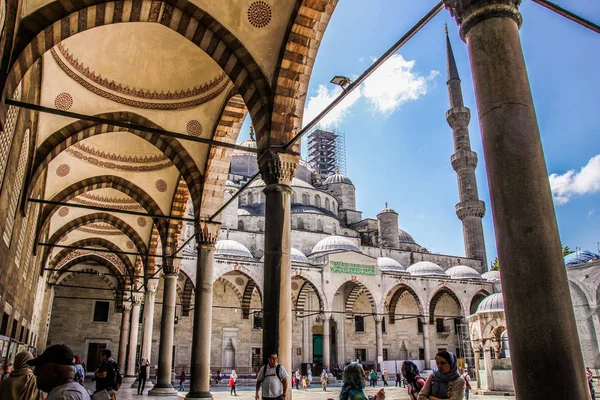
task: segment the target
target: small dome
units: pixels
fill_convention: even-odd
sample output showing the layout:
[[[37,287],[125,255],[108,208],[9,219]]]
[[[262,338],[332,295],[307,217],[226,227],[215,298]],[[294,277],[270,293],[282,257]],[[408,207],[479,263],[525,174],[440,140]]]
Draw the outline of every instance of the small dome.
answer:
[[[257,144],[255,140],[251,139],[248,139],[241,142],[238,142],[237,145],[240,146],[256,149],[257,148]]]
[[[238,208],[238,216],[245,216],[252,215],[249,210],[248,210],[244,208]]]
[[[470,267],[462,265],[460,265],[448,269],[444,272],[453,279],[481,279],[481,275],[477,271]]]
[[[572,253],[564,257],[565,266],[576,265],[586,263],[591,261],[600,260],[600,255],[586,250]]]
[[[403,230],[399,229],[399,241],[400,243],[417,244],[414,240],[412,236],[410,234]]]
[[[388,203],[386,201],[385,206],[379,213],[379,214],[388,213],[393,213],[397,214],[394,210],[388,207]]]
[[[253,258],[252,253],[242,244],[236,241],[227,239],[228,240],[220,240],[216,242],[215,249],[215,255],[228,256],[246,257]]]
[[[496,293],[488,296],[482,300],[477,309],[476,313],[482,313],[493,312],[504,311],[503,297],[502,293]]]
[[[360,249],[352,242],[348,239],[340,236],[329,236],[319,241],[314,247],[311,254],[326,252],[343,250],[344,251],[351,251],[360,252]]]
[[[383,271],[405,271],[404,267],[397,261],[391,258],[387,257],[379,257],[377,260],[377,264],[379,268]]]
[[[305,188],[314,189],[314,187],[308,183],[299,179],[293,177],[291,186],[294,187],[301,187]],[[262,178],[258,178],[249,185],[250,188],[262,187],[266,185]]]
[[[291,260],[292,262],[296,262],[309,263],[310,262],[308,258],[299,250],[295,248],[291,248]]]
[[[485,273],[481,275],[481,277],[489,282],[495,283],[499,283],[501,279],[500,276],[500,271],[497,271],[494,270],[486,272]]]
[[[347,184],[352,184],[352,181],[346,176],[336,172],[335,174],[328,177],[327,177],[323,183],[323,185],[336,184],[342,183]]]
[[[422,261],[414,264],[410,266],[407,270],[411,275],[420,276],[431,275],[435,275],[446,276],[444,270],[438,265],[432,262],[426,261]]]
[[[237,187],[237,185],[233,182],[229,180],[227,180],[225,186],[228,187]]]

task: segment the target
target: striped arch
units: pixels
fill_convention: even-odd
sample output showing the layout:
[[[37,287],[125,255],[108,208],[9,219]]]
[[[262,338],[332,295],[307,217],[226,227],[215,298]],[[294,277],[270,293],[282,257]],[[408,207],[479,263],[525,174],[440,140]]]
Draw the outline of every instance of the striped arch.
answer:
[[[334,0],[309,1],[297,0],[295,8],[289,23],[285,38],[279,56],[279,63],[275,74],[273,106],[271,125],[271,131],[288,133],[287,137],[277,138],[285,144],[301,126],[309,80],[318,50],[325,30],[338,1]],[[258,142],[260,148],[264,147],[263,139]]]
[[[159,242],[160,240],[162,249],[162,242],[160,239],[158,230],[154,224],[150,236],[148,248],[148,253],[149,255],[145,263],[146,267],[147,274],[152,274],[156,272],[156,257],[152,256],[158,254]]]
[[[479,305],[483,300],[486,297],[490,295],[490,293],[485,290],[482,289],[475,294],[471,300],[470,303],[469,311],[471,315],[475,313]]]
[[[189,316],[190,314],[191,306],[193,297],[194,289],[194,285],[192,281],[186,272],[181,269],[179,271],[179,278],[183,279],[184,283],[182,292],[181,292],[182,316]]]
[[[240,307],[242,307],[243,295],[237,287],[237,286],[227,279],[223,277],[219,277],[215,282],[215,284],[218,282],[223,284],[229,287],[236,295],[237,296],[240,303]],[[243,318],[246,319],[248,318]]]
[[[184,217],[186,212],[187,205],[190,195],[184,180],[180,177],[178,185],[173,197],[170,215],[174,217]],[[179,246],[179,240],[184,224],[184,222],[180,220],[170,220],[168,223],[168,232],[165,249],[166,250],[165,254],[171,255],[176,251]]]
[[[133,23],[137,22],[156,23],[176,32],[196,45],[215,61],[223,70],[236,87],[249,109],[258,132],[268,132],[269,118],[269,106],[271,98],[271,86],[258,64],[237,37],[210,15],[188,0],[143,0],[111,1],[101,0],[69,1],[63,0],[50,3],[23,19],[20,26],[20,34],[15,44],[14,55],[20,54],[13,64],[3,91],[5,98],[9,97],[31,66],[47,51],[55,45],[73,35],[96,27],[116,23]]]
[[[430,324],[435,324],[435,316],[434,314],[437,304],[442,296],[446,294],[450,297],[457,303],[458,309],[462,312],[463,309],[460,301],[457,296],[453,291],[446,287],[442,287],[437,290],[430,300],[429,303],[429,312]]]
[[[173,163],[184,178],[192,197],[195,207],[200,207],[200,185],[203,179],[202,175],[190,154],[185,149],[177,139],[128,128],[122,128],[111,125],[79,120],[60,129],[53,133],[37,148],[32,171],[32,175],[28,182],[28,193],[30,194],[36,182],[52,160],[69,147],[87,138],[97,135],[113,132],[127,132],[135,135],[145,140],[162,152]],[[114,112],[97,115],[100,117],[123,122],[127,122],[151,128],[158,129],[163,129],[146,118],[131,112]]]
[[[96,237],[94,238],[90,238],[79,240],[70,244],[70,246],[77,247],[101,247],[108,250],[115,251],[123,251],[120,247],[109,241],[103,238]],[[133,275],[135,270],[134,266],[131,262],[130,258],[126,255],[117,253],[109,253],[119,258],[126,268],[129,275]],[[65,248],[58,253],[53,258],[48,265],[48,268],[53,269],[62,259],[75,250]],[[93,249],[88,251],[93,252]],[[121,272],[125,274],[125,271]]]
[[[420,301],[418,296],[412,288],[405,284],[401,284],[396,286],[392,290],[394,292],[390,300],[388,312],[388,320],[390,324],[395,324],[396,314],[395,310],[400,299],[404,293],[408,293],[412,296],[415,301],[419,311],[419,315],[423,315],[423,307]]]
[[[224,191],[233,152],[231,149],[215,147],[211,145],[205,167],[205,178],[202,188],[202,201],[201,216],[207,218],[213,215],[223,204]],[[243,122],[248,111],[240,94],[230,95],[229,99],[225,104],[221,111],[219,120],[213,132],[212,139],[218,141],[229,143],[235,143],[238,137]]]
[[[296,302],[294,303],[296,312],[304,312],[306,303],[308,296],[312,291],[316,295],[319,302],[319,311],[322,312],[325,310],[325,306],[324,302],[323,295],[316,287],[312,282],[301,276],[297,275],[293,278],[301,279],[303,281],[299,291],[298,292]]]
[[[97,277],[103,281],[108,287],[112,292],[113,296],[115,300],[115,312],[118,312],[122,310],[123,295],[123,291],[122,286],[115,286],[112,280],[108,276],[104,275],[97,275]],[[74,278],[78,272],[93,273],[97,273],[97,271],[91,268],[86,268],[75,271],[70,271],[62,273],[60,277],[56,280],[55,286],[60,286],[64,283]]]
[[[351,281],[353,286],[345,302],[345,308],[344,308],[347,319],[353,319],[353,315],[352,315],[355,302],[362,294],[366,294],[368,296],[372,309],[373,313],[377,314],[377,310],[376,303],[371,292],[361,283],[357,281]]]
[[[110,224],[117,228],[133,242],[138,252],[142,254],[147,254],[147,248],[141,237],[139,235],[130,225],[114,215],[102,212],[98,212],[81,216],[67,223],[57,230],[48,240],[48,244],[56,244],[65,235],[81,226],[96,222],[102,222]],[[49,248],[47,247],[44,254],[44,259],[46,259],[47,252]]]
[[[249,319],[252,295],[256,288],[261,299],[262,304],[262,296],[254,280],[249,279],[244,289],[244,292],[242,298],[242,319]]]

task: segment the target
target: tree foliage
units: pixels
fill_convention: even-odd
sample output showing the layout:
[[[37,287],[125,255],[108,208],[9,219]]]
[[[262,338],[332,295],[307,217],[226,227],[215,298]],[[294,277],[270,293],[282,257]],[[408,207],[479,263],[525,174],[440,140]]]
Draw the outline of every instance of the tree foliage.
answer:
[[[498,271],[500,270],[500,266],[499,261],[497,256],[492,263],[491,266],[491,270],[494,271]],[[563,257],[564,257],[575,252],[568,247],[570,246],[564,246],[560,245],[562,246],[562,251]]]

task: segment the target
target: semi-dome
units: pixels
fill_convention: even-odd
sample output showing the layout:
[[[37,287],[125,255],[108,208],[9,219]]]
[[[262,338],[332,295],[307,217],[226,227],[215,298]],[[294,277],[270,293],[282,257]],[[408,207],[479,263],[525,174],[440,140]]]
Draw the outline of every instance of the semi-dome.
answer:
[[[313,206],[298,204],[293,204],[291,207],[291,213],[294,214],[303,214],[308,213],[308,214],[312,213],[315,214],[326,215],[325,211],[322,209]]]
[[[346,184],[352,184],[352,182],[347,176],[343,175],[338,172],[334,173],[336,174],[327,177],[323,183],[324,185],[335,184],[343,183]]]
[[[217,241],[215,247],[215,255],[220,256],[229,256],[246,257],[253,258],[252,253],[242,244],[236,241],[227,239]]]
[[[405,231],[400,229],[398,229],[399,233],[399,241],[400,243],[417,244],[411,235]]]
[[[310,189],[314,189],[314,187],[308,183],[302,180],[293,177],[291,186],[294,187],[301,187]],[[253,188],[266,186],[265,182],[261,179],[263,178],[258,178],[249,185],[249,188]]]
[[[407,270],[411,275],[419,276],[430,275],[435,275],[446,276],[444,270],[438,265],[432,262],[426,261],[422,261],[414,264],[410,266]]]
[[[477,308],[476,313],[484,313],[493,312],[504,311],[503,297],[502,293],[496,293],[490,295],[483,299]]]
[[[591,261],[600,260],[600,255],[586,250],[580,252],[576,252],[569,254],[564,257],[565,266],[577,265]]]
[[[377,264],[379,268],[383,271],[405,271],[405,268],[397,261],[391,258],[387,257],[379,257],[377,260]]]
[[[334,251],[351,251],[360,252],[360,249],[353,242],[346,238],[339,236],[334,235],[325,238],[319,241],[314,247],[311,254]]]
[[[490,282],[495,283],[499,283],[501,279],[500,276],[500,271],[493,270],[491,271],[486,272],[480,276],[482,277],[482,278]]]
[[[291,248],[291,261],[296,262],[308,263],[310,262],[306,255],[299,250],[295,248]]]
[[[453,279],[481,279],[481,275],[474,269],[470,267],[462,265],[460,265],[448,269],[444,272]]]

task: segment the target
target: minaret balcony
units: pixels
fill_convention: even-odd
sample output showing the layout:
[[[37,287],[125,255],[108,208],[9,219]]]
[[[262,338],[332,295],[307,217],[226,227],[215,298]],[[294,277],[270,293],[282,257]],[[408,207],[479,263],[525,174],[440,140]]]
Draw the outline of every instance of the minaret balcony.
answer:
[[[456,213],[458,217],[461,221],[466,218],[470,217],[483,218],[485,214],[485,203],[482,200],[472,201],[461,202],[455,205]]]
[[[450,127],[453,129],[464,127],[467,127],[470,121],[471,116],[470,114],[470,110],[466,107],[461,106],[457,106],[452,108],[446,112],[446,119]]]
[[[466,168],[475,169],[478,163],[478,157],[476,153],[470,150],[457,150],[451,157],[451,162],[453,169],[457,172],[461,170]]]

